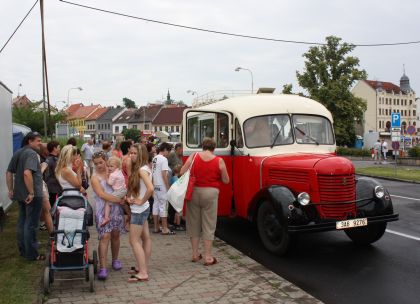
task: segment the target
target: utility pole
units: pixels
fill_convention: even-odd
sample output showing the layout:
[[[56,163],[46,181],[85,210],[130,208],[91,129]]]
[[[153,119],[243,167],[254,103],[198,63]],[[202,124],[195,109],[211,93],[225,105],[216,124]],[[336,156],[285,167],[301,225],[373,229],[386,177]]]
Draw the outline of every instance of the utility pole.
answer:
[[[44,116],[44,136],[46,137],[48,136],[48,132],[49,126],[51,122],[51,116],[50,101],[49,94],[48,75],[47,70],[46,51],[45,44],[44,21],[44,0],[40,0],[40,12],[41,18],[42,40],[42,68],[43,90],[43,94]],[[48,123],[47,125],[46,108],[48,104]],[[47,101],[46,99],[47,96]]]

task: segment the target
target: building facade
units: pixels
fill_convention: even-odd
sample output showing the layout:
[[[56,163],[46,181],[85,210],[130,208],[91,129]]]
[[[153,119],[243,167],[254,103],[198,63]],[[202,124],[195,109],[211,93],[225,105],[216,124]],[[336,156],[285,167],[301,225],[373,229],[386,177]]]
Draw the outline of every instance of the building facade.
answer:
[[[70,128],[74,128],[78,132],[74,135],[77,136],[83,137],[84,134],[86,130],[86,119],[88,119],[90,115],[94,113],[97,109],[102,108],[100,105],[92,105],[90,106],[82,106],[76,111],[71,115],[67,117],[67,120]]]
[[[367,109],[364,115],[363,123],[361,127],[358,135],[363,135],[370,132],[382,132],[389,133],[391,130],[391,113],[401,113],[401,128],[403,133],[410,126],[414,126],[417,130],[417,116],[416,95],[414,91],[410,86],[409,79],[404,73],[400,80],[400,87],[390,82],[367,80],[359,81],[351,91],[354,95],[363,99],[367,102]]]
[[[112,133],[113,139],[117,138],[117,136],[120,136],[125,129],[128,129],[129,125],[129,121],[131,120],[135,113],[136,109],[126,109],[126,110],[116,117],[111,126],[112,126]]]
[[[97,132],[97,120],[106,113],[109,109],[110,108],[107,107],[103,108],[99,108],[89,116],[86,120],[86,126],[85,135],[89,135],[93,138],[98,139]]]
[[[126,109],[123,107],[110,107],[108,111],[97,119],[96,121],[97,139],[100,140],[114,140],[113,133],[113,123]]]
[[[183,116],[183,111],[188,107],[180,106],[165,106],[167,107],[162,107],[152,122],[152,127],[154,132],[162,131],[163,132],[167,132],[168,134],[175,133],[180,133],[182,124]]]
[[[159,104],[148,104],[147,106],[143,106],[136,110],[132,118],[129,122],[129,124],[128,128],[132,128],[141,130],[142,131],[151,131],[152,129],[152,122],[153,120],[159,112],[163,105]]]

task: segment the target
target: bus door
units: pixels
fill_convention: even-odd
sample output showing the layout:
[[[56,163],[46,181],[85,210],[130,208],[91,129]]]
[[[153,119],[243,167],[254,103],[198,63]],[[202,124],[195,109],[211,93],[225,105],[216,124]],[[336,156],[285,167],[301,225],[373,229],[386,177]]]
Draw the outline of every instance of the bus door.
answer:
[[[214,154],[224,159],[230,179],[232,179],[232,160],[230,154],[231,149],[229,143],[232,138],[232,116],[230,113],[222,111],[209,111],[197,109],[189,109],[184,111],[183,124],[182,132],[184,156],[188,157],[190,155],[197,152],[202,151],[202,142],[205,137],[213,138],[216,142],[216,147]],[[221,183],[218,206],[218,216],[225,216],[230,215],[232,206],[232,185],[231,182],[226,185]]]

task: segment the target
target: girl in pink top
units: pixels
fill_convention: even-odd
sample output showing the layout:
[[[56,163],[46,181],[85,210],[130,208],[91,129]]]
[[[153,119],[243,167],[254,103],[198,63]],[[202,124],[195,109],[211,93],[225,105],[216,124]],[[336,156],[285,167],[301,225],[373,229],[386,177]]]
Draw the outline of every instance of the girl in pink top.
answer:
[[[122,199],[126,196],[127,192],[126,184],[125,182],[125,178],[121,170],[121,159],[117,157],[113,156],[109,158],[107,163],[108,167],[109,173],[107,181],[107,184],[111,186],[113,190],[112,195]],[[107,224],[110,220],[110,207],[108,203],[105,203],[104,214],[104,218],[101,224],[102,227]]]

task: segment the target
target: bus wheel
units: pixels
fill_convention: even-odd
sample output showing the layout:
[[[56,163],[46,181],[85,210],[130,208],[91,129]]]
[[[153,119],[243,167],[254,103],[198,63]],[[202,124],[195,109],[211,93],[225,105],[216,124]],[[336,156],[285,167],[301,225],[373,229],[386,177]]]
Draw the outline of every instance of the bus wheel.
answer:
[[[260,238],[263,244],[267,250],[278,255],[282,255],[286,254],[289,248],[290,244],[290,236],[288,232],[286,227],[282,224],[271,203],[265,200],[261,205],[258,210],[257,221],[257,226]]]
[[[346,235],[354,242],[357,244],[362,245],[368,245],[377,241],[384,235],[387,225],[387,223],[379,223],[375,224],[371,224],[367,226],[351,229],[345,230]]]

